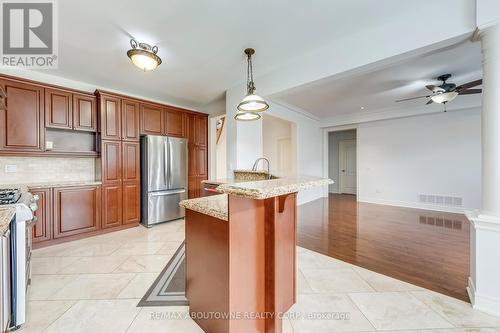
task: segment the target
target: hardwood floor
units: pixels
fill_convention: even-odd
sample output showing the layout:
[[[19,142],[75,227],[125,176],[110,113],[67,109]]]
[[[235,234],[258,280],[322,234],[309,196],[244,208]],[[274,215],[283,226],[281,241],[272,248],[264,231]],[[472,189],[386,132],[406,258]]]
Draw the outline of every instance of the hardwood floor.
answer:
[[[469,223],[464,215],[365,203],[357,203],[355,197],[350,195],[332,195],[328,198],[321,199],[299,206],[298,213],[298,245],[305,248],[351,263],[358,266],[457,298],[469,302],[466,289],[469,272]]]

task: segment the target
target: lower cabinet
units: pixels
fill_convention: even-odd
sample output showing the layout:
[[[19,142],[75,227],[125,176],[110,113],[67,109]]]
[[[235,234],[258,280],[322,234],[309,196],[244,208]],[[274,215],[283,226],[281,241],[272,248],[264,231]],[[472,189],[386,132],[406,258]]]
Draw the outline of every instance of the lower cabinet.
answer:
[[[54,230],[53,235],[55,239],[88,232],[96,231],[100,229],[100,219],[101,187],[98,185],[94,186],[70,187],[53,188],[53,203],[54,211],[53,224]]]
[[[38,208],[34,214],[36,221],[32,228],[32,239],[33,243],[37,243],[53,239],[52,238],[52,222],[51,224],[52,216],[51,218],[52,211],[51,207],[52,203],[52,188],[47,188],[43,189],[30,190],[33,195],[38,195],[39,199],[37,205],[38,203]]]
[[[102,202],[103,206],[102,213],[102,228],[109,228],[119,226],[122,224],[122,187],[120,182],[118,185],[103,185],[102,192]]]
[[[123,214],[122,219],[124,224],[140,223],[140,215],[141,214],[140,207],[140,183],[136,182],[123,182]]]

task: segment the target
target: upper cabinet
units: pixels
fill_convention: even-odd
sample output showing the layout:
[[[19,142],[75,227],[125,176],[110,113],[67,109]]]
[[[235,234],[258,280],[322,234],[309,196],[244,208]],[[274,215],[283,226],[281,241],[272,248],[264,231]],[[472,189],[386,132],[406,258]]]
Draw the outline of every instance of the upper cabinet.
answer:
[[[185,137],[185,113],[177,109],[171,108],[164,108],[166,124],[165,125],[166,129],[165,134],[170,136]]]
[[[121,102],[120,98],[114,96],[103,94],[99,94],[100,112],[100,130],[102,139],[111,140],[121,140]]]
[[[0,78],[0,84],[6,95],[5,101],[6,107],[4,110],[0,110],[0,149],[5,151],[32,152],[38,152],[43,151],[44,147],[44,87],[14,80]]]
[[[140,113],[140,133],[144,135],[163,135],[165,132],[165,122],[163,108],[157,105],[151,104],[142,103]]]
[[[97,131],[97,113],[96,98],[95,96],[80,94],[73,94],[73,126],[75,130],[93,132]]]
[[[139,141],[140,135],[140,108],[139,103],[133,100],[124,99],[122,102],[122,139],[125,141]]]
[[[207,116],[192,114],[187,115],[186,135],[190,144],[205,146],[207,145],[207,137],[208,129],[207,131],[208,121]]]
[[[72,129],[73,125],[72,120],[72,93],[68,91],[56,89],[45,89],[45,127],[51,128],[68,129]]]

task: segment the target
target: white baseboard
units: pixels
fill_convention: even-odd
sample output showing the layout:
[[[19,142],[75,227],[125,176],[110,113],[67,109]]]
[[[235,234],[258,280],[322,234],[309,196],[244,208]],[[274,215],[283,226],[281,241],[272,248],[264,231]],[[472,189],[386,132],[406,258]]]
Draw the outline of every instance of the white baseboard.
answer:
[[[474,309],[496,316],[500,316],[500,299],[498,299],[478,294],[474,286],[473,280],[469,277],[469,285],[467,289],[471,303]]]
[[[358,202],[363,202],[377,204],[394,206],[410,208],[438,211],[444,212],[465,214],[465,212],[469,211],[474,209],[462,207],[454,207],[434,205],[414,202],[397,201],[383,200],[374,198],[358,197]]]

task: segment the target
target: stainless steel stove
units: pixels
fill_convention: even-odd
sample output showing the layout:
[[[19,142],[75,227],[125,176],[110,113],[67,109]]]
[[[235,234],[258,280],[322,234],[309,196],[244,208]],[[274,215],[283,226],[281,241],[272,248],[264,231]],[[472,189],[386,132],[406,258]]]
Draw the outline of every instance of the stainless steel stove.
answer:
[[[38,196],[34,196],[30,193],[17,188],[0,188],[0,205],[5,206],[13,206],[16,210],[15,220],[10,224],[10,235],[11,239],[10,243],[11,273],[11,303],[10,328],[15,329],[19,328],[26,321],[26,295],[31,273],[30,267],[31,253],[31,225],[36,222],[36,218],[33,213],[38,209],[37,204]]]

